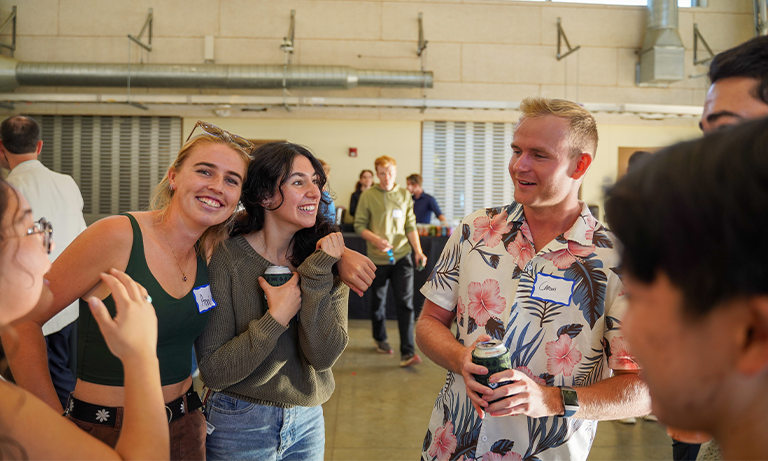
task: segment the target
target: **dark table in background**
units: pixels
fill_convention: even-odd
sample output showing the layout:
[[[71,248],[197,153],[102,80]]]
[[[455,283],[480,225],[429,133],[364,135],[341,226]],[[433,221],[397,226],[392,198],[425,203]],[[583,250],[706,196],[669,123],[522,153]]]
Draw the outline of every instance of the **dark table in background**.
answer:
[[[423,251],[427,258],[427,265],[423,271],[414,271],[414,309],[416,314],[420,313],[424,300],[420,290],[427,280],[441,254],[444,247],[449,237],[437,237],[421,236],[420,240]],[[351,291],[349,297],[349,319],[370,319],[370,307],[373,300],[373,294],[369,289],[362,298]],[[366,247],[365,240],[356,234],[344,232],[343,236],[347,247],[366,255]],[[393,294],[390,284],[388,291],[386,315],[386,319],[396,319]]]

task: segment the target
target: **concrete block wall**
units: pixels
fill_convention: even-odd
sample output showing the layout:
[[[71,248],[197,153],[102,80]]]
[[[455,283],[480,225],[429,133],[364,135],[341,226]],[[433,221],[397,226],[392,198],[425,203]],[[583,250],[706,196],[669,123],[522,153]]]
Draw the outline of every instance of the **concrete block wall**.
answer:
[[[154,10],[153,52],[148,53],[131,46],[132,62],[175,63],[203,63],[204,35],[215,36],[215,63],[282,64],[284,55],[278,47],[288,30],[290,11],[296,9],[296,48],[292,62],[307,65],[346,65],[363,69],[418,70],[421,64],[415,53],[418,35],[418,13],[423,13],[427,41],[426,69],[434,72],[436,85],[425,93],[432,99],[519,100],[534,93],[589,102],[700,105],[704,98],[706,78],[687,78],[666,88],[638,88],[635,84],[636,53],[645,33],[645,7],[637,7],[497,0],[369,0],[23,0],[4,0],[0,2],[0,18],[7,17],[13,4],[18,7],[18,33],[16,59],[27,61],[123,63],[128,59],[128,34],[138,35],[150,7]],[[708,8],[681,8],[679,16],[680,33],[687,50],[686,75],[702,74],[707,68],[693,65],[693,23],[697,23],[714,52],[721,51],[752,37],[752,0],[711,0]],[[404,98],[421,97],[421,89],[360,88],[349,91],[296,90],[296,95],[317,94],[326,96]],[[563,61],[556,61],[557,18],[562,18],[563,27],[571,43],[583,48]],[[279,94],[279,91],[254,91],[249,94]]]

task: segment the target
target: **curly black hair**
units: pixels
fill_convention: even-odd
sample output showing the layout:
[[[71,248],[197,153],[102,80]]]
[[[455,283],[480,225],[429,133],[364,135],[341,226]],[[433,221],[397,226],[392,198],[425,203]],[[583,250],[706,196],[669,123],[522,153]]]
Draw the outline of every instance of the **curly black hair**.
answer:
[[[281,187],[290,176],[294,158],[300,155],[308,159],[317,175],[318,187],[322,190],[327,180],[326,176],[319,161],[306,147],[288,142],[272,142],[259,147],[253,153],[253,159],[248,167],[247,178],[243,185],[241,199],[245,211],[236,218],[231,235],[247,234],[261,230],[264,226],[265,214],[264,201],[277,195],[281,196],[279,202],[272,210],[278,209],[284,202]],[[297,267],[310,255],[315,251],[316,243],[325,236],[333,232],[338,232],[338,227],[327,219],[326,215],[329,204],[328,198],[321,197],[314,226],[297,231],[293,236],[292,253],[289,257],[290,262]]]

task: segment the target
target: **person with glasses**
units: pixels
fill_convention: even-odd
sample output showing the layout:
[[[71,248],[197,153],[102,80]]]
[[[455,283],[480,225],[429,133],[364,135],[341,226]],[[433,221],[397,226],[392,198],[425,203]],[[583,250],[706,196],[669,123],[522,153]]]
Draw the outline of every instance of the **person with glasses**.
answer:
[[[211,310],[216,304],[211,294],[206,263],[215,247],[228,236],[253,148],[247,140],[205,122],[198,122],[153,195],[150,211],[129,213],[103,219],[93,224],[71,244],[52,267],[49,279],[56,298],[51,308],[19,327],[19,338],[25,353],[23,358],[10,363],[13,373],[23,381],[23,385],[56,409],[61,408],[52,390],[49,376],[43,367],[44,351],[40,346],[40,325],[70,302],[81,298],[78,350],[78,381],[66,408],[68,417],[85,430],[114,447],[120,433],[125,396],[123,369],[119,361],[108,349],[83,300],[95,295],[112,308],[111,290],[100,279],[100,274],[114,267],[127,273],[148,289],[158,316],[159,340],[158,355],[171,442],[171,459],[204,459],[206,428],[199,397],[192,388],[190,352],[194,341],[206,325]],[[349,252],[352,263],[340,269],[341,274],[351,274],[352,284],[364,284],[366,275],[348,268],[362,266],[357,257]],[[192,137],[199,127],[201,134]]]
[[[157,320],[146,290],[123,273],[112,269],[109,275],[101,273],[101,279],[115,294],[117,316],[113,319],[104,304],[98,298],[90,297],[88,307],[105,336],[108,347],[122,362],[125,368],[125,405],[122,436],[113,449],[82,431],[64,419],[44,402],[28,392],[0,378],[0,435],[0,456],[4,459],[62,459],[66,458],[89,459],[167,459],[169,446],[159,369],[156,352],[157,338]],[[0,293],[0,330],[7,334],[6,351],[12,356],[26,353],[14,338],[12,323],[29,314],[35,307],[52,302],[52,295],[44,276],[52,265],[47,256],[55,247],[52,243],[52,226],[43,218],[33,222],[33,211],[22,194],[0,178]]]
[[[304,147],[286,142],[265,144],[255,151],[243,189],[242,201],[246,210],[236,221],[232,237],[213,256],[209,266],[213,294],[218,304],[196,344],[202,380],[214,391],[207,393],[206,414],[211,432],[207,440],[207,460],[249,459],[323,460],[325,433],[322,405],[332,396],[334,388],[332,367],[348,344],[347,313],[349,291],[335,273],[334,266],[346,251],[341,233],[324,215],[328,203],[322,192],[326,177],[320,162]],[[271,287],[263,276],[270,266],[287,266],[294,274],[283,286]]]
[[[62,252],[86,227],[83,215],[83,200],[80,190],[71,176],[55,172],[43,165],[38,159],[43,147],[41,136],[41,128],[33,118],[22,115],[15,115],[4,120],[0,126],[0,165],[11,170],[6,180],[21,192],[30,203],[36,220],[44,216],[57,225],[57,248],[48,256],[52,263]],[[76,381],[74,371],[76,356],[73,347],[77,338],[76,325],[79,309],[77,303],[73,302],[50,320],[42,327],[48,354],[48,367],[57,396],[61,405],[65,405],[69,395],[74,389]]]

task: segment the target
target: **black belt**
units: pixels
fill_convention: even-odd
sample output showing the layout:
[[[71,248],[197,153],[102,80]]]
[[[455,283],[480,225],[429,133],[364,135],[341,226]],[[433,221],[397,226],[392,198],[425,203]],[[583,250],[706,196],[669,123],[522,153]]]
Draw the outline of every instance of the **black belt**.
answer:
[[[69,400],[67,406],[64,416],[70,415],[75,419],[90,423],[114,427],[118,410],[123,407],[111,407],[91,404],[77,399],[70,394]],[[165,405],[166,414],[170,423],[202,407],[202,403],[198,394],[191,387],[185,395]]]

